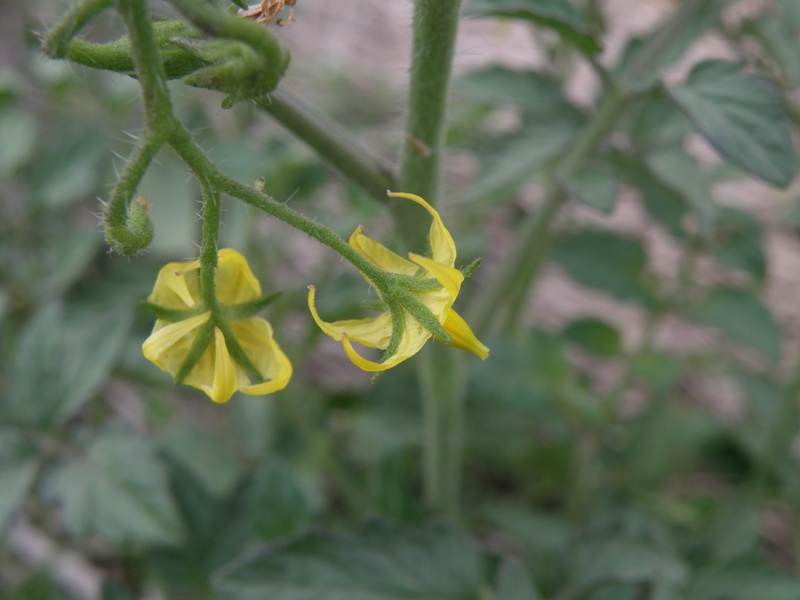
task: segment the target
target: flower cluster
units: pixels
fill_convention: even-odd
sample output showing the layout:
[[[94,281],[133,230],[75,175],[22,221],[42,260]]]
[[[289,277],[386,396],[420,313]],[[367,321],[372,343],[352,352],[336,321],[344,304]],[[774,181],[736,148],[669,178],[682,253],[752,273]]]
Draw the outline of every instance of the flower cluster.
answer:
[[[237,390],[247,394],[267,394],[281,390],[287,385],[292,373],[291,364],[274,339],[270,323],[254,314],[268,304],[271,298],[262,299],[260,286],[242,255],[232,249],[222,249],[218,255],[218,266],[214,274],[216,300],[213,306],[204,304],[200,276],[200,262],[169,263],[161,269],[147,304],[158,316],[152,333],[142,346],[145,357],[173,376],[176,381],[201,389],[216,403],[226,402]],[[382,285],[362,274],[377,289],[383,307],[378,315],[368,318],[326,322],[318,314],[315,304],[315,287],[309,286],[308,304],[313,318],[324,333],[342,342],[346,353],[353,363],[365,371],[384,371],[415,355],[432,336],[454,347],[465,349],[486,360],[490,350],[480,342],[464,320],[452,307],[465,276],[455,267],[456,247],[438,212],[419,196],[403,193],[389,193],[393,197],[404,198],[422,206],[433,217],[429,234],[430,258],[411,253],[406,260],[365,234],[359,226],[349,239],[350,246],[383,274]],[[373,361],[359,355],[352,342],[384,351],[382,359]]]

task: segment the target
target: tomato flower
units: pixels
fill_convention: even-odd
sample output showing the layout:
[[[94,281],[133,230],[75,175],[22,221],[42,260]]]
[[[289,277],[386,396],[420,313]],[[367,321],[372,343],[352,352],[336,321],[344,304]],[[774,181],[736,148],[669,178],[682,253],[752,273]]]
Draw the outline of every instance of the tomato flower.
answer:
[[[153,290],[147,300],[147,306],[157,314],[157,320],[152,332],[143,345],[143,354],[150,361],[173,376],[177,383],[183,383],[204,391],[214,402],[225,403],[238,391],[253,395],[267,394],[281,390],[287,385],[292,373],[291,363],[273,338],[272,328],[266,320],[253,315],[274,298],[261,299],[261,286],[241,254],[231,249],[221,249],[218,255],[218,265],[215,276],[216,307],[204,306],[201,294],[199,261],[169,263],[160,270]]]
[[[412,194],[390,192],[388,196],[408,199],[424,207],[433,218],[429,235],[431,258],[410,253],[408,261],[362,233],[363,227],[359,226],[349,239],[349,245],[375,266],[388,273],[395,275],[399,286],[408,291],[427,308],[450,337],[449,345],[468,350],[483,359],[488,357],[489,349],[480,342],[463,319],[452,308],[465,276],[455,267],[456,248],[453,240],[436,210],[420,197]],[[318,326],[330,337],[342,341],[345,351],[352,362],[365,371],[385,371],[417,353],[432,335],[429,329],[404,306],[402,299],[387,298],[378,290],[386,309],[378,315],[370,318],[337,321],[330,323],[321,319],[315,307],[315,288],[310,286],[308,300],[309,309]],[[380,362],[368,360],[357,353],[351,342],[386,351]],[[374,283],[364,275],[370,285]]]

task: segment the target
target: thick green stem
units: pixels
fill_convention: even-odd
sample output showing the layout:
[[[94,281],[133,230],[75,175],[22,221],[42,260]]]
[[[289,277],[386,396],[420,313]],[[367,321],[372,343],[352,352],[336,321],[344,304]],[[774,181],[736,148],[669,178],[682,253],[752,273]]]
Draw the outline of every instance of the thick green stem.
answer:
[[[154,32],[150,22],[145,0],[116,0],[117,11],[122,15],[129,35],[136,73],[142,91],[147,128],[167,137],[177,122],[172,112],[171,102],[166,85],[166,74],[162,65]]]
[[[399,190],[420,195],[435,207],[439,198],[442,154],[447,96],[461,0],[415,0],[413,44],[405,146],[399,181]],[[430,507],[454,519],[458,517],[462,467],[464,380],[459,357],[449,348],[433,345],[425,349],[422,360],[418,360],[424,419],[423,462],[425,497]],[[425,248],[427,228],[420,227],[418,216],[409,202],[393,206],[397,230],[405,244],[411,248]]]
[[[202,240],[200,254],[200,290],[205,308],[215,313],[219,308],[215,290],[215,274],[218,263],[218,246],[221,210],[220,201],[220,194],[207,182],[200,178],[203,194],[203,219]]]
[[[419,195],[434,207],[438,204],[440,189],[440,170],[446,119],[446,104],[457,30],[460,0],[416,0],[414,9],[412,61],[409,86],[408,112],[405,130],[406,138],[399,180],[399,190]],[[409,248],[424,248],[426,229],[418,226],[418,217],[414,207],[408,203],[398,203],[393,208],[397,229],[402,239]]]
[[[335,168],[381,202],[386,202],[386,191],[396,189],[396,182],[392,169],[359,144],[349,133],[337,123],[309,107],[299,98],[285,91],[277,91],[255,101],[257,105],[269,114],[300,139],[304,141]]]

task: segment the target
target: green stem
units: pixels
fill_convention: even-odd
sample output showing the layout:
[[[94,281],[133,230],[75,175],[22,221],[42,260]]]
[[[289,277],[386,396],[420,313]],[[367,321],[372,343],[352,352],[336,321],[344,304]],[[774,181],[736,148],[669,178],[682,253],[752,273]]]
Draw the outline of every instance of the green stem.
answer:
[[[147,128],[168,137],[172,129],[179,125],[172,112],[171,102],[166,84],[166,74],[162,65],[156,40],[144,0],[116,0],[117,11],[122,15],[129,35],[136,74],[142,91]]]
[[[215,274],[218,263],[218,246],[221,210],[220,204],[221,200],[220,194],[198,174],[203,192],[203,217],[202,240],[200,254],[200,290],[205,308],[216,315],[219,310],[215,289]]]
[[[43,41],[42,45],[43,53],[52,58],[64,58],[67,53],[70,41],[88,22],[98,14],[113,5],[114,0],[83,0],[73,5],[52,29],[48,32]]]
[[[434,207],[438,204],[440,189],[440,170],[446,119],[446,104],[460,8],[460,0],[416,0],[414,10],[412,59],[408,100],[408,113],[405,130],[406,138],[399,180],[399,190],[419,195]],[[402,239],[409,248],[424,248],[426,229],[418,227],[418,218],[412,205],[404,202],[396,204],[393,208],[396,226]]]
[[[447,95],[461,0],[416,0],[414,9],[412,63],[409,90],[405,148],[400,172],[399,190],[421,195],[433,206],[438,205]],[[458,518],[462,468],[464,377],[460,357],[449,348],[434,344],[425,349],[422,360],[417,361],[423,406],[423,467],[424,495],[429,506],[454,519]],[[425,248],[427,229],[418,226],[418,217],[410,203],[399,203],[392,208],[398,232],[407,247]]]
[[[343,174],[381,202],[385,202],[387,190],[396,188],[396,181],[392,169],[359,144],[349,133],[337,123],[309,107],[299,98],[285,91],[277,91],[256,100],[256,104],[311,147],[324,159]]]

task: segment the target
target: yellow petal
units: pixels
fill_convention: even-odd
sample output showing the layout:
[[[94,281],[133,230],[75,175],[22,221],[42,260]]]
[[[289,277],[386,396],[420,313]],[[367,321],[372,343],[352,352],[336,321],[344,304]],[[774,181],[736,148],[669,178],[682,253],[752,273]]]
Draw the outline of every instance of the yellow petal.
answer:
[[[219,328],[215,328],[214,361],[213,373],[211,376],[212,384],[197,386],[202,390],[216,403],[226,403],[237,390],[236,379],[233,362],[228,351],[223,334]]]
[[[429,234],[432,256],[433,260],[450,267],[454,266],[456,258],[456,247],[453,239],[449,232],[444,225],[438,212],[421,197],[410,193],[399,193],[387,192],[388,197],[408,199],[424,207],[433,218]]]
[[[363,370],[369,372],[375,372],[384,371],[394,366],[403,360],[409,357],[398,358],[397,353],[382,363],[371,361],[360,356],[355,350],[349,340],[346,334],[342,338],[344,348],[347,355],[354,364]]]
[[[218,266],[215,276],[216,296],[221,303],[230,305],[252,301],[261,297],[261,288],[260,284],[253,274],[244,256],[235,250],[227,248],[219,250]]]
[[[142,348],[145,358],[174,375],[184,360],[191,344],[187,337],[196,329],[210,318],[210,312],[208,312],[185,320],[167,324],[159,319],[153,332],[145,341]],[[181,345],[181,352],[176,353],[176,356],[168,357],[169,351],[175,347],[181,341],[188,342]]]
[[[385,271],[392,273],[402,274],[412,276],[416,274],[418,270],[417,266],[393,252],[378,242],[362,234],[363,228],[359,226],[351,236],[348,244],[376,266]]]
[[[170,309],[181,310],[198,307],[200,299],[200,290],[196,274],[185,275],[185,268],[189,263],[170,262],[159,271],[154,289],[147,300],[152,304]]]
[[[248,377],[245,383],[241,385],[240,391],[253,395],[263,395],[283,389],[288,383],[292,375],[292,367],[289,360],[274,340],[272,327],[265,319],[258,317],[253,317],[240,321],[231,323],[231,329],[244,352],[259,372],[268,381],[252,384]]]
[[[385,349],[388,345],[392,334],[392,322],[390,313],[386,311],[374,317],[362,319],[342,320],[331,323],[322,320],[315,307],[315,286],[309,286],[308,305],[313,318],[322,331],[336,340],[341,340],[346,335],[352,340],[369,347]]]
[[[485,361],[489,354],[489,348],[479,341],[468,325],[460,315],[453,310],[450,310],[445,321],[444,326],[445,330],[451,335],[452,340],[450,344],[451,346],[464,349],[478,356]]]
[[[464,278],[463,274],[459,270],[422,256],[411,253],[409,256],[412,261],[422,267],[431,275],[439,281],[453,300],[457,297]]]

